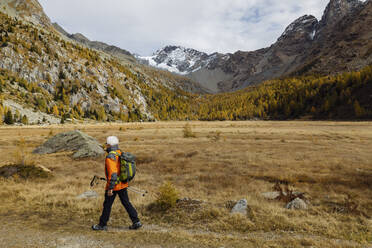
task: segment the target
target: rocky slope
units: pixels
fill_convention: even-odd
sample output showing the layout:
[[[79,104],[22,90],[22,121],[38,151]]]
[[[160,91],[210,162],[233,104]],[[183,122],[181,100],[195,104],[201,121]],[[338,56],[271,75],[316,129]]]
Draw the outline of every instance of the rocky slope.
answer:
[[[214,93],[218,92],[217,83],[220,79],[224,78],[224,73],[218,73],[218,70],[214,70],[217,66],[228,60],[230,55],[217,53],[208,54],[192,49],[179,46],[167,46],[157,51],[151,56],[144,57],[136,56],[137,59],[142,63],[147,65],[174,73],[184,75],[197,82],[210,91]]]
[[[168,119],[167,111],[174,111],[178,113],[172,115],[172,119],[181,118],[182,111],[176,111],[191,95],[183,90],[205,92],[202,87],[188,79],[143,66],[96,49],[89,49],[81,43],[67,38],[56,32],[40,7],[36,15],[33,11],[34,6],[41,7],[36,1],[9,1],[6,7],[1,9],[0,16],[0,116],[5,116],[10,110],[18,122],[26,115],[29,123],[58,122],[63,119],[81,119],[137,121],[141,120]],[[82,36],[74,35],[75,39],[80,38],[84,40]],[[162,105],[156,104],[161,101]]]
[[[319,74],[325,75],[338,73],[346,71],[359,70],[372,62],[370,43],[372,32],[370,28],[372,15],[371,0],[363,3],[357,0],[331,0],[326,9],[320,22],[315,17],[311,16],[304,16],[289,25],[281,37],[270,47],[263,50],[251,52],[243,52],[234,54],[231,58],[224,66],[224,73],[233,74],[231,79],[223,81],[219,84],[219,88],[224,91],[229,91],[243,88],[250,85],[259,83],[265,80],[288,75]]]
[[[12,17],[16,17],[27,21],[36,25],[39,25],[45,28],[51,27],[51,23],[49,17],[45,14],[41,5],[37,0],[1,0],[0,7],[1,11]]]
[[[372,64],[372,46],[371,42],[372,38],[372,1],[367,1],[363,3],[357,1],[347,0],[341,1],[331,1],[326,10],[322,19],[319,24],[315,42],[312,44],[311,49],[307,50],[303,58],[302,65],[294,70],[294,74],[298,75],[307,74],[320,74],[324,75],[338,73],[348,71],[359,70],[368,65]]]
[[[318,31],[319,31],[325,27],[333,26],[337,24],[341,19],[360,7],[362,6],[362,5],[361,1],[355,0],[331,0],[329,4],[328,4],[320,21],[318,27]]]
[[[220,91],[233,91],[257,84],[269,79],[295,74],[300,75],[307,73],[333,74],[349,70],[358,70],[372,62],[372,48],[370,44],[372,33],[371,26],[372,4],[370,0],[363,3],[358,0],[331,0],[325,10],[322,18],[319,22],[314,16],[306,15],[299,18],[289,25],[275,43],[270,47],[250,52],[239,51],[233,54],[220,55],[212,59],[207,55],[191,49],[181,49],[185,51],[190,51],[194,54],[203,54],[198,56],[197,63],[189,62],[196,60],[182,54],[174,60],[173,51],[177,49],[172,47],[164,49],[147,59],[151,65],[163,68],[175,72],[184,74],[200,83],[205,87],[215,92]]]
[[[129,51],[124,49],[98,41],[91,41],[81,33],[71,34],[65,30],[57,23],[53,23],[54,29],[65,37],[69,40],[74,41],[82,45],[91,49],[97,50],[113,56],[118,59],[125,64],[130,64],[128,66],[141,67],[137,60],[140,57],[132,55]],[[156,69],[152,66],[153,67],[143,68],[147,71],[152,74],[161,74],[162,77],[169,78],[179,87],[186,91],[196,93],[206,93],[210,91],[206,88],[202,87],[200,84],[185,77],[181,77],[160,71]],[[141,64],[149,65],[144,60],[140,60]]]
[[[78,33],[74,34],[71,34],[66,31],[57,23],[53,23],[53,27],[59,32],[66,37],[71,39],[84,45],[90,48],[102,51],[115,56],[117,57],[129,59],[134,59],[131,53],[128,51],[112,45],[109,45],[103,42],[96,41],[92,41],[90,40],[82,34]]]

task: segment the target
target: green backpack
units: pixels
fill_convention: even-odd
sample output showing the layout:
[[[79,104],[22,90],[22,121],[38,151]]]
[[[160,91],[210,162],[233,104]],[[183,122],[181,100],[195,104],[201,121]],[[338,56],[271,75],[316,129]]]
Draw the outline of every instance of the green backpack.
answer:
[[[115,155],[119,156],[120,166],[120,171],[118,179],[116,183],[117,184],[119,184],[121,182],[127,182],[131,181],[135,177],[136,171],[136,161],[135,163],[136,158],[134,155],[128,152],[122,152],[122,154],[120,155],[116,152],[112,152],[116,154]]]

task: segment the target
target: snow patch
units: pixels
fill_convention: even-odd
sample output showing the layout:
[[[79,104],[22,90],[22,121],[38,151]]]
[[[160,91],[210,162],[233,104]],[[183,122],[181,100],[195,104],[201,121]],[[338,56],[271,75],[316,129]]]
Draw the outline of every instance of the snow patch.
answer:
[[[316,30],[315,28],[311,34],[310,32],[310,39],[313,40],[314,40],[316,34]]]

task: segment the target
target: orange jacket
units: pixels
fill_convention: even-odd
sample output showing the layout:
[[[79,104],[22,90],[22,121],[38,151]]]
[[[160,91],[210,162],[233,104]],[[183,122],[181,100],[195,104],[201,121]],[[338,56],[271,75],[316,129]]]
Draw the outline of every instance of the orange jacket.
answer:
[[[128,183],[121,182],[117,184],[116,183],[120,175],[120,165],[119,156],[116,155],[112,153],[110,153],[106,156],[105,163],[105,173],[107,182],[106,185],[105,190],[109,190],[113,189],[114,191],[118,191],[128,187]],[[116,150],[117,154],[121,154],[121,150]]]

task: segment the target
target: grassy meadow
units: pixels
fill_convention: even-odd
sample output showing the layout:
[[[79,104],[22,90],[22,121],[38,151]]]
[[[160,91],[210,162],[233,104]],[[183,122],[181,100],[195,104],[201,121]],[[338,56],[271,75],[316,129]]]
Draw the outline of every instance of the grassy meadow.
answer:
[[[372,124],[368,122],[272,122],[251,121],[245,122],[163,122],[150,123],[58,125],[54,126],[0,127],[0,166],[19,163],[23,159],[25,163],[41,165],[51,170],[51,177],[25,180],[18,177],[8,179],[0,178],[0,220],[3,225],[0,229],[0,247],[215,247],[371,247],[372,240]],[[104,158],[79,160],[72,160],[70,151],[48,155],[32,155],[31,151],[56,133],[78,129],[96,138],[102,144],[108,135],[119,136],[121,149],[135,154],[138,158],[137,173],[133,186],[149,191],[146,197],[130,192],[130,198],[138,211],[145,228],[135,232],[124,229],[131,223],[118,198],[114,203],[108,232],[94,232],[89,229],[91,225],[97,223],[102,209],[104,182],[92,188],[101,196],[96,199],[76,199],[78,195],[91,189],[89,183],[94,175],[104,176]],[[287,210],[283,201],[265,199],[261,193],[272,191],[277,181],[295,191],[304,192],[309,205],[309,210]],[[172,182],[180,198],[190,198],[165,211],[154,210],[150,207],[155,201],[161,185],[168,181]],[[247,199],[249,208],[246,215],[230,214],[231,204],[243,198]]]

